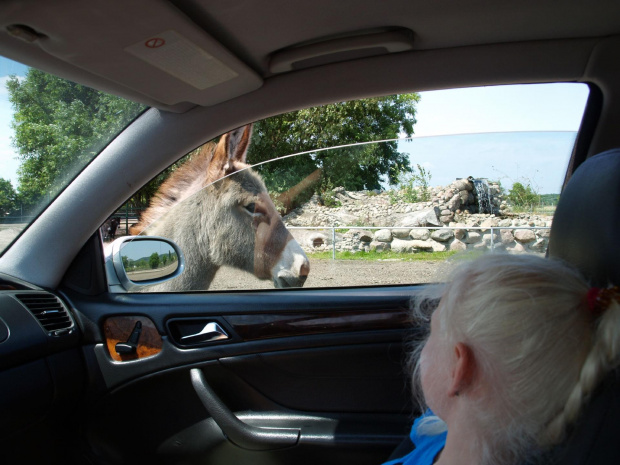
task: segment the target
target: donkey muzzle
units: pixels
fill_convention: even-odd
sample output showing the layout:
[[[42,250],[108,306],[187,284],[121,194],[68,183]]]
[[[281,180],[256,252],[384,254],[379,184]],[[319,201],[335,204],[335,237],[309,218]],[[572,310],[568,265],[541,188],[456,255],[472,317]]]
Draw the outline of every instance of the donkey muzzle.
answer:
[[[299,245],[295,240],[290,240],[280,260],[272,270],[272,276],[275,288],[279,288],[302,287],[307,279],[310,269],[309,260]]]

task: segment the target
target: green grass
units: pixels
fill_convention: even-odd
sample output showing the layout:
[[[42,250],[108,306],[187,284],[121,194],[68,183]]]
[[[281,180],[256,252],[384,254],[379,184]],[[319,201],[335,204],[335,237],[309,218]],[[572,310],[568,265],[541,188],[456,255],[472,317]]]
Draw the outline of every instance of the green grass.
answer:
[[[511,213],[526,213],[546,215],[552,215],[555,213],[556,205],[542,205],[544,206],[537,205],[533,206],[525,205],[523,206],[512,206]]]
[[[392,260],[396,259],[404,261],[443,261],[456,254],[456,251],[432,252],[402,253],[398,253],[390,251],[380,252],[372,251],[368,252],[360,251],[354,253],[349,251],[340,252],[336,251],[336,260],[365,260],[369,261]],[[332,259],[332,251],[324,251],[320,252],[307,253],[308,257],[312,259]]]

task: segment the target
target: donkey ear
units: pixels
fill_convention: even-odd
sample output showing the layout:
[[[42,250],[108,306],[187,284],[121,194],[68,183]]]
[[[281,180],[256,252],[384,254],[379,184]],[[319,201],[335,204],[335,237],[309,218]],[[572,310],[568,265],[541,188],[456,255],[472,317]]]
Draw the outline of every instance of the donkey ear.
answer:
[[[247,151],[250,143],[252,131],[252,123],[245,126],[234,130],[228,133],[226,139],[226,150],[229,160],[245,163]]]
[[[218,143],[209,168],[208,182],[212,182],[236,171],[235,163],[245,163],[247,150],[249,146],[252,130],[251,124],[232,131],[223,135]]]

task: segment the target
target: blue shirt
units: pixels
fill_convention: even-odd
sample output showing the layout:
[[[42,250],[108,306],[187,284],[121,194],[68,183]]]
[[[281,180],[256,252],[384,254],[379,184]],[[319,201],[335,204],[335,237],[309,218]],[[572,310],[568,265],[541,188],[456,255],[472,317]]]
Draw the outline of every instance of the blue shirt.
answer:
[[[429,415],[433,415],[429,408],[423,415],[415,420],[410,435],[411,440],[415,446],[415,449],[404,457],[384,463],[383,465],[431,465],[440,451],[444,448],[447,435],[447,431],[436,435],[418,435],[416,430],[421,419]]]

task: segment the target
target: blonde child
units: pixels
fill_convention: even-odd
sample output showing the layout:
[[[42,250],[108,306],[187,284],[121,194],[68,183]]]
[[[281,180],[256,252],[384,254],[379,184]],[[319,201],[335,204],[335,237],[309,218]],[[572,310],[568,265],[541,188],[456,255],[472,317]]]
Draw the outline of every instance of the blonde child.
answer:
[[[602,289],[590,288],[578,272],[558,261],[525,255],[489,255],[457,267],[447,284],[428,289],[425,296],[416,296],[414,313],[422,319],[429,301],[440,298],[439,303],[430,320],[430,334],[415,362],[414,377],[430,410],[415,422],[411,437],[417,448],[407,456],[388,463],[409,465],[494,464],[519,465],[563,440],[568,427],[575,422],[590,395],[604,376],[618,365],[620,346],[620,308],[617,288]]]

